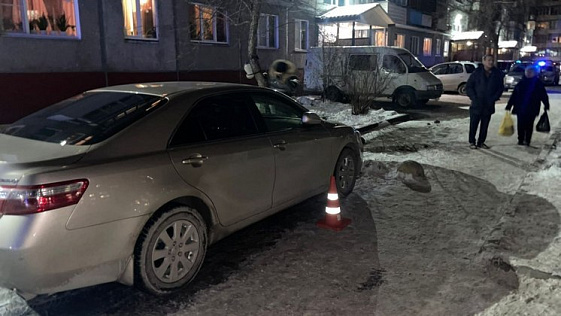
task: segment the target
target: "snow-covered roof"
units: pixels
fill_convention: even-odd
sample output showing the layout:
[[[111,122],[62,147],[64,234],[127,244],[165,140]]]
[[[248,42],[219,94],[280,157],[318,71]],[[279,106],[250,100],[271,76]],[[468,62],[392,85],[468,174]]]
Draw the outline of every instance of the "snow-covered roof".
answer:
[[[499,44],[499,48],[513,48],[517,47],[518,43],[518,41],[513,40],[511,41],[499,41],[498,46]]]
[[[483,34],[485,32],[481,31],[471,31],[467,32],[461,32],[453,34],[452,39],[452,40],[456,41],[461,40],[476,40],[480,38]]]
[[[389,17],[385,10],[377,3],[371,3],[367,4],[362,4],[343,6],[337,7],[319,16],[320,19],[329,22],[334,20],[339,21],[356,21],[374,26],[387,27],[392,24],[394,24],[393,20]]]

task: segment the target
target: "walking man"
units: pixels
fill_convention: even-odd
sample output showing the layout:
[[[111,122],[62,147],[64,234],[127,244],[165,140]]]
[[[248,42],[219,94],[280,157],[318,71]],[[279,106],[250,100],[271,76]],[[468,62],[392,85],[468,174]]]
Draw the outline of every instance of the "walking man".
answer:
[[[482,60],[483,66],[478,67],[471,75],[467,82],[466,89],[471,102],[470,110],[470,119],[469,138],[470,148],[474,149],[479,148],[487,149],[489,148],[485,143],[488,128],[492,114],[495,112],[495,102],[500,99],[504,88],[502,72],[494,66],[494,58],[490,55],[485,55]],[[479,134],[476,142],[476,134],[479,126]]]
[[[529,146],[531,141],[535,118],[539,115],[540,111],[541,102],[543,102],[545,111],[549,110],[550,105],[548,96],[544,85],[539,79],[537,75],[537,70],[534,66],[530,66],[525,69],[525,77],[516,85],[512,94],[507,104],[506,111],[513,108],[512,113],[517,115],[518,140],[518,144]]]

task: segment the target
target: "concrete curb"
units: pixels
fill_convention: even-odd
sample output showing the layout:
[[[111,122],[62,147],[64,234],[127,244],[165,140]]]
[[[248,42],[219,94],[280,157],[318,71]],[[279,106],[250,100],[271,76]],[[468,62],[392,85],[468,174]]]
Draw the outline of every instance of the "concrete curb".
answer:
[[[368,125],[357,128],[357,129],[361,134],[365,134],[373,131],[381,129],[388,126],[398,124],[410,120],[410,116],[407,114],[402,114],[400,115],[383,121]]]

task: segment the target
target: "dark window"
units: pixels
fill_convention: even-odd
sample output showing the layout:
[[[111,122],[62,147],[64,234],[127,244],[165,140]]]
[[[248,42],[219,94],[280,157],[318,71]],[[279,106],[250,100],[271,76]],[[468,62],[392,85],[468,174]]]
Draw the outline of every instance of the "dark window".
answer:
[[[375,70],[377,65],[377,56],[375,55],[351,55],[349,58],[349,69],[352,70]]]
[[[454,74],[463,73],[463,68],[461,64],[450,64],[448,68],[448,74]]]
[[[260,94],[256,94],[251,97],[262,116],[268,131],[277,131],[288,130],[302,126],[302,120],[301,120],[304,110],[289,102],[290,101],[283,100],[272,95]]]
[[[241,95],[234,95],[228,94],[226,95],[215,96],[204,99],[197,104],[177,130],[170,145],[174,146],[203,141],[208,141],[238,137],[246,135],[258,134],[258,129],[249,109],[247,98]]]
[[[94,92],[92,93],[85,93],[58,103],[21,119],[13,123],[4,129],[3,133],[19,137],[67,145],[89,145],[97,143],[110,137],[145,116],[153,109],[163,103],[164,99],[157,96],[138,94],[111,92]]]
[[[465,68],[467,73],[473,73],[475,71],[476,67],[474,65],[470,64],[465,64]]]
[[[446,74],[448,65],[440,65],[438,66],[437,66],[432,69],[432,73],[436,75],[439,75]]]
[[[390,72],[398,73],[402,74],[406,72],[406,70],[405,66],[401,60],[397,57],[392,55],[384,55],[383,60],[383,68],[389,71]]]

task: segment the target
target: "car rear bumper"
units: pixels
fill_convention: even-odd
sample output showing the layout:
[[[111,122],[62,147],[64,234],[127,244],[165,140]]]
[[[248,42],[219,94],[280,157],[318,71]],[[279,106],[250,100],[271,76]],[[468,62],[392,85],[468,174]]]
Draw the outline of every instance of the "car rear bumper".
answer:
[[[40,294],[48,294],[98,284],[116,281],[124,269],[127,259],[131,256],[135,238],[129,233],[143,223],[144,217],[125,220],[73,230],[69,230],[65,227],[74,207],[70,206],[46,212],[22,216],[13,216],[5,215],[0,218],[0,287],[16,289],[19,294],[28,299]]]

